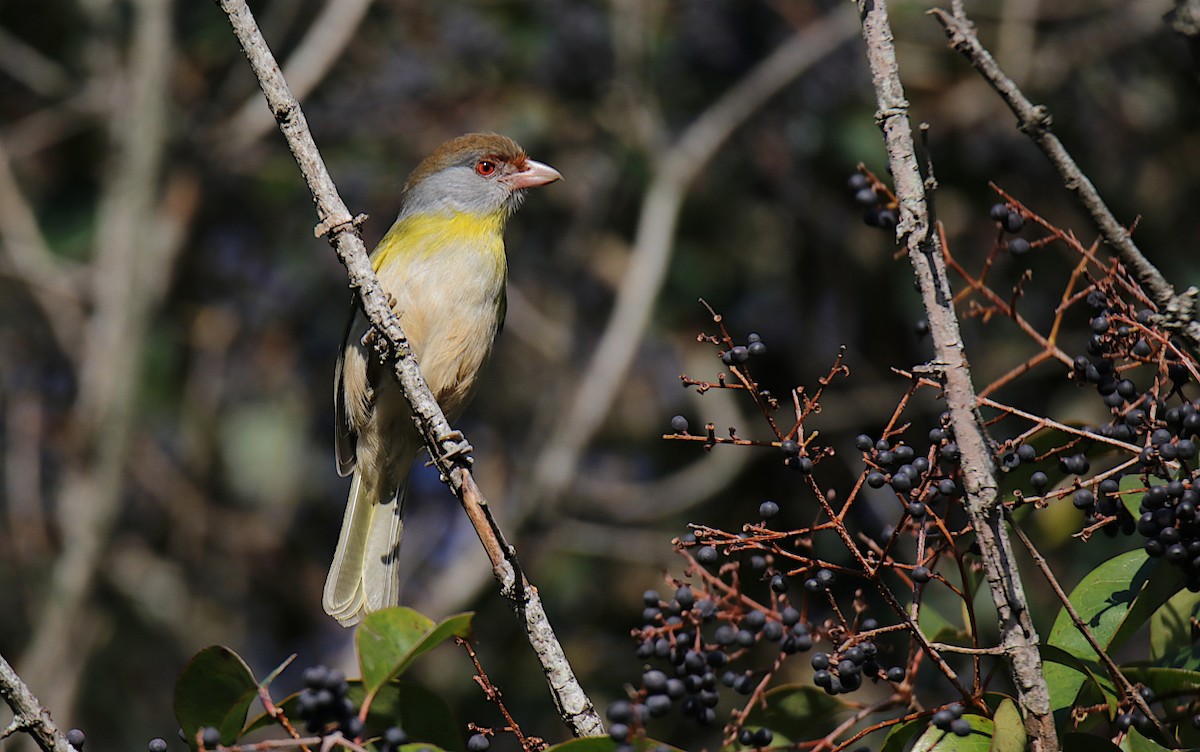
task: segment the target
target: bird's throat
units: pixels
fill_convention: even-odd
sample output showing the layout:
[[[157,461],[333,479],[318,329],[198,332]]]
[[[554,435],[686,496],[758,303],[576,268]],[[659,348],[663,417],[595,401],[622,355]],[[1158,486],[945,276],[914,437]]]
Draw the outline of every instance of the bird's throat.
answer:
[[[504,213],[485,215],[463,212],[447,213],[420,214],[400,217],[372,253],[372,263],[376,272],[393,264],[414,262],[451,251],[461,252],[466,248],[480,254],[480,262],[505,265],[503,239]]]

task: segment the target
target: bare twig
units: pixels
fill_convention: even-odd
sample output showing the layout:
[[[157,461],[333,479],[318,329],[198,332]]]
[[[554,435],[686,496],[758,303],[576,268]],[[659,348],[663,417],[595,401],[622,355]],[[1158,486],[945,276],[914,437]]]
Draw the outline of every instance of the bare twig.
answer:
[[[21,729],[32,736],[39,747],[46,752],[75,752],[53,720],[50,711],[40,703],[6,659],[0,654],[0,695],[13,711],[14,717],[5,734]]]
[[[1154,711],[1149,706],[1146,700],[1120,670],[1115,662],[1100,643],[1074,606],[1058,581],[1045,558],[1016,522],[1012,520],[1011,511],[1005,508],[1005,514],[1018,538],[1026,548],[1052,588],[1074,625],[1095,653],[1114,683],[1122,692],[1153,724],[1158,732],[1170,740],[1171,734]]]
[[[311,135],[304,116],[244,0],[219,0],[262,88],[269,107],[283,133],[315,201],[320,229],[328,231],[330,240],[349,275],[351,287],[357,289],[364,312],[377,331],[377,341],[386,345],[395,375],[411,405],[417,425],[444,480],[461,501],[487,551],[503,593],[522,620],[528,639],[546,674],[552,696],[562,718],[579,737],[603,734],[603,725],[589,698],[584,694],[544,612],[536,590],[519,575],[512,549],[504,544],[482,496],[474,484],[465,455],[466,443],[461,434],[453,430],[426,384],[394,312],[373,271],[355,221],[340,198]]]
[[[1193,287],[1179,294],[1137,247],[1130,233],[1114,216],[1088,177],[1082,172],[1062,143],[1051,131],[1051,117],[1046,106],[1033,104],[1002,70],[978,38],[960,3],[956,3],[951,14],[938,8],[929,11],[943,26],[951,46],[965,56],[1002,98],[1018,119],[1018,127],[1042,150],[1063,179],[1065,187],[1074,194],[1092,218],[1105,240],[1148,291],[1169,327],[1178,330],[1186,339],[1193,352],[1200,352],[1200,321],[1195,320],[1196,301],[1200,291]]]
[[[976,413],[976,396],[962,342],[939,237],[930,220],[926,185],[920,174],[906,100],[900,78],[885,0],[859,0],[858,7],[878,104],[877,119],[884,136],[899,206],[897,239],[913,264],[927,313],[954,434],[961,451],[966,506],[982,551],[986,577],[998,610],[1002,644],[1006,650],[1027,729],[1036,751],[1050,752],[1059,748],[1038,648],[1039,639],[1031,617],[998,500],[993,459]]]

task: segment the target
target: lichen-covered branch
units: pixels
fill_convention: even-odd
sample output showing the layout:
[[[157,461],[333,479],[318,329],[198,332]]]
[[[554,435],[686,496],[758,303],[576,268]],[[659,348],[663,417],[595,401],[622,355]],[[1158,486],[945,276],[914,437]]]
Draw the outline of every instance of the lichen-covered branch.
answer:
[[[0,733],[0,741],[6,736],[8,731],[23,731],[30,735],[44,752],[75,752],[74,748],[69,744],[64,734],[53,721],[50,711],[40,703],[6,659],[0,654],[0,695],[13,711],[14,717],[12,722],[4,733]]]
[[[939,238],[930,216],[927,188],[920,171],[885,0],[859,0],[858,5],[878,107],[876,118],[883,133],[899,207],[897,241],[906,250],[918,279],[934,343],[936,367],[940,372],[951,423],[961,454],[966,506],[982,552],[986,578],[998,610],[1001,644],[1010,664],[1027,731],[1036,751],[1049,752],[1058,748],[1048,690],[1042,673],[1037,634],[1030,613],[999,502],[993,457],[976,413],[977,399],[963,345]]]

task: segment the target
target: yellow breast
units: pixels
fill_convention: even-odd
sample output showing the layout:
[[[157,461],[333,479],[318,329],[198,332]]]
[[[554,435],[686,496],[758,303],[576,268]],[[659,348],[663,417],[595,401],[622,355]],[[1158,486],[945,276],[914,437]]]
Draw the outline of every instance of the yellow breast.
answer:
[[[396,300],[396,310],[427,382],[448,415],[456,415],[472,391],[477,375],[487,358],[503,316],[507,269],[503,240],[503,215],[494,217],[459,213],[407,217],[395,223],[371,256],[382,285]]]

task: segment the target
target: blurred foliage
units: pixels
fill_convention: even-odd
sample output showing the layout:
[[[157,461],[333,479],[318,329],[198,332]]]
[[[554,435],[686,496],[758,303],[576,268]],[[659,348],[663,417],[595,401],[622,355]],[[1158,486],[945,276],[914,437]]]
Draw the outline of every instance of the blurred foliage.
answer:
[[[172,738],[171,687],[185,659],[206,643],[230,644],[260,673],[293,650],[307,663],[349,664],[352,638],[319,611],[320,590],[340,520],[347,483],[335,475],[331,449],[331,372],[350,297],[335,257],[312,233],[312,203],[277,133],[231,150],[230,115],[259,94],[223,16],[212,3],[175,3],[169,129],[170,164],[198,181],[201,198],[163,308],[154,315],[144,362],[127,364],[132,378],[139,374],[137,433],[124,477],[123,509],[86,615],[95,643],[80,679],[77,708],[59,722],[85,728],[98,747],[137,747],[154,734]],[[793,31],[838,5],[830,0],[635,2],[379,0],[324,81],[303,101],[314,134],[351,211],[368,213],[368,246],[388,229],[407,170],[444,139],[472,129],[504,131],[565,175],[567,181],[529,199],[507,233],[514,303],[485,385],[461,425],[477,449],[480,484],[500,509],[519,490],[526,464],[563,410],[610,310],[658,148],[639,137],[636,124],[647,112],[662,119],[669,140]],[[704,457],[660,439],[674,413],[708,419],[676,376],[712,354],[693,340],[707,322],[702,296],[741,334],[757,330],[771,349],[757,372],[777,395],[824,373],[842,343],[854,376],[827,396],[817,427],[835,448],[883,423],[904,386],[887,369],[926,361],[931,350],[912,330],[921,313],[908,269],[885,234],[865,226],[844,185],[858,161],[886,175],[861,42],[854,39],[792,84],[735,133],[687,195],[666,286],[621,396],[580,468],[589,490],[509,531],[587,688],[602,707],[639,669],[626,633],[639,621],[639,594],[677,564],[668,542],[689,520],[735,528],[762,499],[789,495],[786,472],[763,454],[729,477],[712,477],[711,499],[661,499],[667,512],[624,524],[607,516],[603,488],[651,483]],[[1196,282],[1200,151],[1196,64],[1161,20],[1168,3],[1083,0],[1041,4],[1035,20],[996,0],[971,4],[982,37],[1035,100],[1050,106],[1056,130],[1124,222],[1138,221],[1137,242],[1177,285]],[[25,2],[0,4],[0,47],[14,53],[0,56],[0,139],[55,255],[87,260],[111,147],[103,128],[106,60],[124,55],[132,9],[128,3]],[[0,268],[0,403],[5,414],[0,524],[0,650],[12,658],[27,643],[58,545],[52,492],[72,460],[70,425],[76,379],[20,279]],[[996,98],[951,50],[921,3],[902,2],[891,13],[913,117],[930,123],[929,150],[939,182],[937,210],[958,258],[982,258],[991,242],[989,180],[1085,240],[1095,235],[1051,170]],[[406,600],[441,603],[432,618],[473,607],[481,659],[526,731],[562,740],[536,664],[495,592],[428,593],[433,574],[474,550],[475,540],[439,483],[425,472],[413,483]],[[1093,419],[1062,370],[1045,366],[1003,396],[1032,412]],[[413,669],[470,720],[499,723],[471,681],[468,662],[448,653]],[[1029,353],[1012,329],[967,321],[964,332],[979,381],[995,378]],[[322,4],[312,0],[253,3],[276,54],[286,60]],[[1069,584],[1115,552],[1047,527],[1038,542]],[[1051,318],[1059,290],[1037,282],[1062,273],[1071,258],[1034,256],[1023,310],[1034,321]],[[1033,582],[1034,613],[1055,614],[1052,595]],[[835,461],[822,466],[832,487],[858,472]],[[31,460],[39,464],[32,491],[14,480]],[[1064,346],[1081,350],[1087,337],[1080,320]]]

